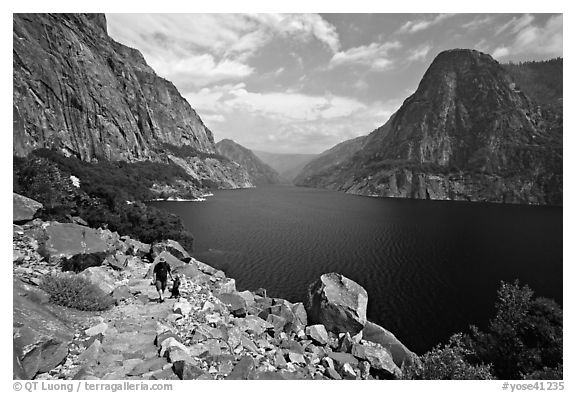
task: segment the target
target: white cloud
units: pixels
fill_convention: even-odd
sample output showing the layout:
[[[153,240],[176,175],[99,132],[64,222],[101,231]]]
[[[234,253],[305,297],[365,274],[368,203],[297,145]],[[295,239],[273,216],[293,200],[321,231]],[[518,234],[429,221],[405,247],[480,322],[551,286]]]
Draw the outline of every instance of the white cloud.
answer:
[[[493,57],[497,59],[507,56],[510,54],[510,49],[506,47],[497,47],[492,54]]]
[[[302,41],[317,40],[325,45],[329,51],[336,52],[340,45],[336,28],[316,14],[132,14],[108,14],[109,33],[112,37],[125,44],[139,49],[153,68],[162,76],[175,82],[185,79],[189,83],[200,86],[225,80],[241,80],[252,73],[252,68],[247,64],[252,55],[275,37],[280,37]]]
[[[438,24],[443,21],[456,15],[454,14],[440,14],[431,19],[421,19],[412,21],[408,21],[402,25],[398,31],[400,33],[414,33],[420,31],[425,30],[433,26]]]
[[[555,56],[562,56],[563,52],[563,20],[562,15],[554,15],[549,18],[543,26],[539,26],[532,24],[533,18],[525,17],[515,20],[515,22],[507,27],[511,32],[515,32],[515,37],[510,45],[498,47],[493,53],[494,58],[502,58],[511,55],[532,55]]]
[[[462,29],[463,28],[467,30],[474,30],[479,28],[487,24],[489,24],[493,22],[495,18],[492,16],[487,16],[485,17],[477,17],[473,19],[469,22],[462,25]]]
[[[432,46],[428,44],[427,44],[417,48],[409,51],[408,57],[408,61],[419,61],[424,60],[432,48]]]
[[[387,68],[392,65],[393,61],[390,59],[388,54],[390,50],[400,48],[401,44],[397,41],[390,41],[392,42],[378,43],[374,42],[370,44],[351,48],[345,51],[341,51],[334,54],[329,64],[329,67],[334,67],[346,64],[360,64],[368,66],[375,70],[381,70]]]
[[[341,96],[323,96],[309,95],[296,92],[271,92],[261,93],[249,91],[244,83],[219,85],[203,88],[197,93],[187,94],[185,97],[198,112],[209,128],[216,132],[219,138],[230,138],[250,148],[264,150],[275,150],[287,152],[320,152],[344,140],[367,134],[385,122],[394,110],[398,109],[401,101],[363,103],[353,98]]]
[[[514,17],[507,22],[495,31],[495,35],[501,35],[504,31],[509,30],[512,34],[516,33],[532,23],[534,19],[534,16],[529,14],[525,14],[520,17]]]
[[[203,54],[199,55],[191,54],[189,56],[179,59],[171,59],[166,57],[154,55],[148,57],[148,61],[151,67],[160,75],[168,75],[170,80],[176,84],[183,83],[192,83],[197,86],[203,86],[212,83],[227,80],[237,80],[249,76],[254,70],[249,66],[234,60],[224,59],[218,62],[215,59],[211,54]]]

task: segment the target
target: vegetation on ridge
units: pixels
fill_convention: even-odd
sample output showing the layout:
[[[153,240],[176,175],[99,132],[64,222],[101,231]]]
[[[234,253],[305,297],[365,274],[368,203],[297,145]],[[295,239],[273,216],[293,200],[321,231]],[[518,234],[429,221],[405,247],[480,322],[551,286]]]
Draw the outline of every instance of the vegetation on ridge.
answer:
[[[44,149],[32,153],[28,158],[13,157],[13,188],[15,192],[41,202],[44,206],[38,215],[41,219],[68,222],[72,216],[80,216],[92,227],[103,227],[148,243],[168,239],[178,240],[187,250],[192,251],[193,243],[193,236],[185,230],[180,218],[174,215],[139,202],[127,203],[127,201],[136,201],[150,199],[156,196],[145,186],[151,186],[155,178],[163,179],[182,179],[186,174],[179,168],[157,163],[127,163],[115,162],[89,163],[73,158],[67,158],[56,152]],[[75,187],[70,178],[72,174],[80,179],[80,187]]]

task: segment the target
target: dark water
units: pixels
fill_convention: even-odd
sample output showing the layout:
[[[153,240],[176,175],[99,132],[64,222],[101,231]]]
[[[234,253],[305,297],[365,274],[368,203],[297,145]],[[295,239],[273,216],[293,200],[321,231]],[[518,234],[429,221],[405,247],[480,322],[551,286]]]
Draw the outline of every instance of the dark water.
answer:
[[[255,189],[218,191],[205,202],[159,202],[154,205],[179,215],[195,236],[195,257],[225,271],[228,276],[236,279],[239,290],[267,287],[269,295],[304,302],[308,285],[322,274],[334,271],[347,276],[366,288],[369,295],[368,318],[390,330],[413,350],[421,353],[458,331],[465,331],[471,323],[484,327],[491,316],[500,280],[512,281],[516,278],[532,287],[538,296],[551,297],[562,303],[562,208],[357,197],[331,191],[283,186],[273,186]]]

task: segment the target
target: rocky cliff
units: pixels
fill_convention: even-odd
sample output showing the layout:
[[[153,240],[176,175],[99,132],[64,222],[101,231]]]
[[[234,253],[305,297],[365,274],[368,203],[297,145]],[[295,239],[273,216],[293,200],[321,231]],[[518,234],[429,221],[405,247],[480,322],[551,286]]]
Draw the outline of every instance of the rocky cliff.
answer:
[[[295,184],[330,188],[363,195],[413,198],[544,204],[562,204],[562,119],[547,113],[521,90],[502,66],[488,55],[472,50],[457,49],[440,53],[426,72],[416,92],[408,98],[387,123],[367,136],[358,150],[351,149],[347,154],[332,154],[336,159],[319,164],[319,160],[329,161],[330,151],[306,166]]]
[[[275,184],[280,182],[280,178],[278,172],[262,161],[250,150],[240,145],[229,139],[224,139],[216,144],[216,149],[218,153],[236,163],[246,170],[255,184]]]
[[[107,35],[105,15],[93,14],[13,14],[13,102],[14,124],[13,131],[14,155],[23,156],[38,148],[51,148],[86,161],[108,160],[133,162],[146,160],[176,163],[199,178],[215,183],[222,187],[240,187],[249,183],[246,172],[229,162],[214,156],[215,150],[213,135],[171,82],[159,77],[146,63],[140,52],[116,42]],[[169,146],[188,147],[187,155],[175,160]],[[204,163],[207,156],[213,161]]]

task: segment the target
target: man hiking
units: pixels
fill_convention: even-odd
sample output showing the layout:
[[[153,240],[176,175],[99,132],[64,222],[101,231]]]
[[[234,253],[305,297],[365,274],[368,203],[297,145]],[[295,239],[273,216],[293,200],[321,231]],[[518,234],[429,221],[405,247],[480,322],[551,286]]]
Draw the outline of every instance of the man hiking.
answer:
[[[161,259],[154,268],[153,272],[155,285],[157,290],[159,294],[159,303],[164,302],[163,294],[166,288],[167,284],[168,274],[173,281],[170,265],[163,259]]]

